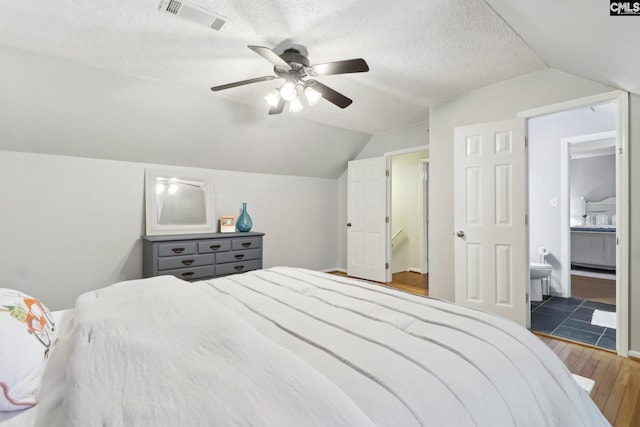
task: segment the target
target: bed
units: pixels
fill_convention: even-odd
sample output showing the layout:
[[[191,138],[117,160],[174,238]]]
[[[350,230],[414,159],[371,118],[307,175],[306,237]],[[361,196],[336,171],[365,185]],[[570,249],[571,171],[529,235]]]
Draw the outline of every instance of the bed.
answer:
[[[541,340],[515,323],[487,313],[361,281],[298,268],[278,267],[192,283],[168,276],[123,282],[79,297],[75,308],[59,315],[57,341],[50,354],[36,397],[39,403],[28,410],[0,413],[0,426],[260,426],[360,426],[608,426],[608,422],[558,358]]]

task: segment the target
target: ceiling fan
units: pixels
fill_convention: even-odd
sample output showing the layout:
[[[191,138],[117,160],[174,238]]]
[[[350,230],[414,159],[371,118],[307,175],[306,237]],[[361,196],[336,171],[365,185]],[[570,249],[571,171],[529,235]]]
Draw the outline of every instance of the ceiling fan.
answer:
[[[303,109],[303,104],[312,105],[322,97],[340,108],[347,108],[353,101],[349,98],[314,79],[319,76],[364,72],[370,71],[365,60],[361,58],[310,65],[305,52],[298,48],[289,48],[279,55],[269,48],[249,45],[248,48],[264,58],[274,65],[274,74],[211,87],[212,92],[219,91],[244,85],[282,78],[286,81],[280,89],[275,89],[265,97],[271,106],[268,114],[281,114],[288,103],[290,112],[295,112]]]

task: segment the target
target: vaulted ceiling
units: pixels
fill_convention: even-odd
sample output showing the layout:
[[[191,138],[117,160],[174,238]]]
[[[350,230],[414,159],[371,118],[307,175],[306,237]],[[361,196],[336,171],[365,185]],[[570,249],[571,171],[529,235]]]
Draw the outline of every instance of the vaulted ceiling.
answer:
[[[610,16],[610,2],[598,0],[535,0],[486,0],[490,5],[548,66],[575,75],[634,93],[640,93],[640,56],[633,53],[634,47],[640,39],[640,16]]]
[[[214,159],[219,146],[205,152],[203,147],[224,121],[247,129],[216,134],[219,140],[233,138],[235,150],[221,163],[245,154],[249,171],[287,173],[287,167],[265,166],[269,152],[299,151],[298,166],[288,168],[288,173],[315,176],[336,177],[345,161],[353,157],[372,135],[428,121],[428,107],[435,102],[490,84],[549,67],[631,91],[640,92],[640,58],[629,54],[628,43],[640,39],[640,17],[609,17],[607,6],[598,0],[531,1],[517,0],[329,0],[267,1],[245,0],[189,0],[185,3],[211,12],[227,21],[219,31],[161,10],[162,0],[119,1],[115,0],[5,0],[0,18],[0,45],[87,66],[101,71],[124,75],[197,93],[231,112],[217,116],[218,123],[207,128],[208,140],[193,133],[183,140],[183,154],[190,150],[196,154],[176,163],[203,167],[222,168]],[[281,80],[262,82],[214,93],[209,90],[211,86],[273,74],[273,65],[247,48],[247,44],[265,46],[280,52],[288,46],[304,46],[312,64],[362,57],[369,63],[370,72],[319,77],[319,81],[353,99],[353,104],[343,110],[325,100],[300,112],[268,117],[264,95],[281,84]],[[135,149],[113,148],[113,154],[105,140],[99,151],[80,144],[61,153],[166,163],[176,142],[167,138],[167,145],[149,159],[150,147],[140,145],[138,157]],[[72,95],[91,98],[91,80],[84,72],[66,78],[81,88]],[[97,98],[109,98],[108,84],[95,83]],[[271,140],[282,140],[266,149],[255,135],[270,135]],[[186,123],[207,120],[202,110],[189,117],[179,117]],[[126,135],[113,134],[109,140],[132,146]],[[136,89],[153,104],[159,102],[145,89]],[[39,80],[46,86],[47,70],[40,70]],[[51,85],[62,84],[65,68]],[[262,157],[249,158],[252,152],[259,152]],[[67,135],[61,134],[59,138],[69,143]],[[15,139],[23,145],[27,137]],[[25,72],[19,66],[11,72]],[[165,135],[152,135],[160,141]]]
[[[226,24],[218,31],[160,10],[161,0],[118,1],[114,0],[58,0],[3,1],[3,12],[0,16],[0,43],[40,53],[57,56],[111,71],[188,86],[207,92],[212,86],[250,78],[273,74],[273,65],[247,48],[249,44],[281,49],[291,44],[305,46],[312,64],[363,57],[371,67],[369,73],[329,76],[317,79],[354,100],[345,111],[325,101],[303,111],[298,116],[334,126],[374,134],[427,120],[427,108],[434,101],[542,68],[544,64],[533,50],[482,0],[366,0],[300,0],[296,1],[214,0],[185,0],[227,19]],[[260,108],[266,116],[268,108],[263,97],[282,81],[271,81],[209,94]]]

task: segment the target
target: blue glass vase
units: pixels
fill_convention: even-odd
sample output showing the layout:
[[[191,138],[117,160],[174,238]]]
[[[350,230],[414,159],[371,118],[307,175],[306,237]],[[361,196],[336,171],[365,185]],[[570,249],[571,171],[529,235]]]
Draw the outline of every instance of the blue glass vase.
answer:
[[[246,232],[250,231],[253,225],[252,220],[247,211],[246,207],[247,203],[243,201],[242,206],[242,211],[236,223],[237,230],[241,232]]]

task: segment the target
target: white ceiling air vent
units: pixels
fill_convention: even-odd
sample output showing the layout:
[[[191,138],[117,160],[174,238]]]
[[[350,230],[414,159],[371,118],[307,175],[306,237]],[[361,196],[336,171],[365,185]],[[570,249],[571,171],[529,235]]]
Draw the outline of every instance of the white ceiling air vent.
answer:
[[[221,18],[206,10],[186,3],[182,1],[172,0],[162,0],[160,7],[161,10],[208,27],[219,31],[226,22],[226,19]]]

